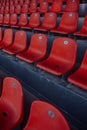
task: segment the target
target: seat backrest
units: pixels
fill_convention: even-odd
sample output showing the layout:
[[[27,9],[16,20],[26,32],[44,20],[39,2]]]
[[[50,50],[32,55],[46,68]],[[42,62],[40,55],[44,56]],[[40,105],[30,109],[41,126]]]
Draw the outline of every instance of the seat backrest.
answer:
[[[83,25],[82,26],[82,30],[86,31],[87,33],[87,14],[84,19]]]
[[[25,3],[29,5],[30,4],[30,0],[25,0]]]
[[[14,25],[17,24],[17,14],[11,14],[10,19],[10,24]]]
[[[5,13],[9,13],[9,6],[6,6],[5,9],[4,13],[5,11]]]
[[[44,34],[34,34],[31,39],[29,50],[30,50],[37,53],[42,53],[46,54],[47,49],[47,45],[48,41],[46,35]]]
[[[15,9],[15,13],[20,14],[21,12],[21,6],[19,5],[17,5]]]
[[[22,87],[20,83],[20,82],[15,79],[10,77],[6,77],[3,82],[3,88],[1,98],[2,98],[8,102],[9,102],[9,103],[13,108],[15,112],[16,115],[14,115],[18,117],[17,118],[18,120],[19,116],[23,114],[22,111],[23,113],[23,92]]]
[[[4,12],[4,7],[2,6],[0,10],[0,13],[3,14]]]
[[[76,60],[77,46],[76,40],[75,42],[73,39],[67,38],[56,38],[53,43],[52,50],[51,49],[50,57],[54,57],[53,58],[55,57],[56,60],[59,60],[68,62],[74,64]]]
[[[24,48],[25,47],[26,48],[27,39],[27,35],[25,31],[17,31],[15,35],[14,43],[13,44],[14,46],[18,46],[20,48]]]
[[[44,20],[43,19],[43,24],[41,25],[45,25],[45,24],[49,26],[49,25],[56,26],[57,17],[56,13],[45,13]]]
[[[81,67],[86,68],[87,68],[87,49],[84,55],[83,60],[81,66]]]
[[[70,27],[72,28],[73,26],[77,28],[78,24],[78,13],[74,12],[65,12],[62,16],[60,23],[59,27],[60,25],[60,27],[67,26],[67,28],[71,28]],[[71,19],[72,19],[72,20],[71,21]]]
[[[40,3],[40,12],[47,12],[48,10],[48,2],[44,2]]]
[[[14,6],[10,6],[10,14],[13,14],[15,11],[15,7]]]
[[[63,11],[62,10],[62,6],[63,2],[61,1],[54,1],[52,4],[51,11],[56,13],[57,12]]]
[[[30,17],[30,22],[29,23],[30,25],[37,24],[39,27],[40,23],[40,14],[38,13],[32,13]]]
[[[5,14],[4,17],[4,23],[7,24],[9,23],[10,19],[10,14]]]
[[[28,15],[23,13],[23,14],[20,15],[20,17],[19,24],[22,25],[26,25],[28,21]]]
[[[29,119],[28,120],[26,127],[25,126],[24,130],[35,130],[33,129],[38,130],[70,130],[68,125],[67,122],[64,117],[60,111],[50,104],[42,101],[34,101],[31,106]]]
[[[12,29],[6,29],[4,32],[3,42],[7,45],[10,45],[12,43],[13,37],[13,33]]]
[[[4,23],[3,22],[3,14],[0,14],[0,24]]]
[[[24,4],[22,7],[22,13],[28,13],[29,8],[28,5],[29,4]]]
[[[31,14],[32,13],[33,13],[37,11],[37,3],[35,2],[36,3],[31,3],[30,6],[29,10]]]

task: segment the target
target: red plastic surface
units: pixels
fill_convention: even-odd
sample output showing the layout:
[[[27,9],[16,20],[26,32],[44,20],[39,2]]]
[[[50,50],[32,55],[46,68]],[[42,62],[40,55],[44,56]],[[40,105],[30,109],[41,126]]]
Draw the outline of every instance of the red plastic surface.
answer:
[[[35,28],[36,30],[47,31],[55,28],[56,26],[57,17],[56,13],[45,13],[44,19],[42,24],[39,28]]]
[[[68,81],[76,85],[78,86],[76,87],[79,87],[85,90],[87,90],[87,49],[81,65],[79,69],[70,76],[69,75]]]
[[[30,13],[34,13],[37,12],[37,3],[35,2],[33,3],[31,3],[30,6],[29,11]]]
[[[22,13],[21,12],[21,6],[19,5],[17,5],[15,9],[15,13],[18,14]]]
[[[51,30],[51,32],[65,34],[69,34],[77,31],[78,25],[78,13],[72,12],[65,12],[62,16],[59,26],[57,29]]]
[[[2,28],[0,28],[0,43],[2,40]]]
[[[12,26],[17,24],[17,14],[11,14],[10,19],[10,25]]]
[[[72,69],[73,69],[74,66],[76,62],[76,61],[77,45],[75,41],[69,38],[58,38],[54,40],[51,52],[49,57],[45,60],[37,64],[37,68],[38,67],[46,71],[55,75],[61,76],[62,75],[68,72]]]
[[[15,12],[15,8],[12,4],[12,6],[10,6],[10,11],[9,9],[10,14],[13,14]]]
[[[86,14],[83,25],[82,26],[81,30],[75,33],[74,34],[74,35],[79,36],[83,36],[87,37],[87,16]]]
[[[67,122],[64,117],[60,111],[50,104],[45,102],[39,101],[34,101],[31,106],[30,114],[26,127],[25,126],[24,130],[70,130],[68,125]]]
[[[17,31],[15,35],[14,43],[10,46],[9,46],[2,50],[9,54],[16,54],[25,50],[26,48],[27,39],[27,35],[26,32],[22,31]]]
[[[3,39],[0,43],[0,49],[4,48],[12,44],[13,37],[13,33],[12,29],[6,29],[4,33],[4,35]]]
[[[14,128],[22,122],[23,116],[23,93],[21,84],[15,79],[13,78],[8,77],[4,79],[3,83],[3,87],[2,94],[0,100],[0,116],[1,114],[0,119],[0,129],[3,130],[10,130]]]
[[[30,46],[27,51],[24,52],[17,55],[17,57],[29,63],[33,63],[43,59],[44,58],[45,58],[47,50],[47,41],[48,43],[46,35],[42,34],[34,34],[31,39]]]
[[[9,25],[10,18],[10,14],[5,14],[4,17],[4,25]]]
[[[3,14],[0,14],[0,24],[4,23],[3,22]]]
[[[45,2],[40,3],[40,8],[39,12],[41,13],[45,13],[48,12],[48,2],[43,1]]]
[[[24,4],[22,7],[22,13],[28,13],[29,8],[28,5],[29,4]]]
[[[24,13],[20,15],[20,19],[18,25],[19,26],[26,26],[28,22],[28,15]]]

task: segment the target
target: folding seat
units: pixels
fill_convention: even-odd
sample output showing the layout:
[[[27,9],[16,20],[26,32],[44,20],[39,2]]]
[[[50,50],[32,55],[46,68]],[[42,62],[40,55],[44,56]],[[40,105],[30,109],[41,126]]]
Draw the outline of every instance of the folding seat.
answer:
[[[46,35],[42,34],[34,34],[31,39],[30,46],[27,51],[21,53],[17,55],[17,57],[29,63],[33,63],[43,59],[44,58],[45,58],[47,50],[47,41],[48,43]]]
[[[26,48],[27,39],[27,35],[25,31],[17,31],[15,35],[14,43],[10,46],[9,46],[2,50],[9,54],[16,54],[21,52],[25,50]]]
[[[25,0],[25,3],[29,5],[30,4],[30,0]]]
[[[39,27],[40,23],[40,13],[36,12],[38,13],[32,13],[30,17],[30,21],[28,25],[25,27],[23,28],[29,29],[37,27]]]
[[[43,0],[38,0],[38,4],[42,3],[43,2],[45,1]]]
[[[21,13],[19,22],[17,26],[22,27],[22,26],[26,26],[28,22],[28,15],[26,14],[22,14]]]
[[[52,49],[50,54],[48,58],[45,60],[37,64],[37,68],[38,67],[46,71],[55,75],[60,76],[68,72],[73,69],[74,66],[76,62],[76,61],[77,45],[75,41],[69,38],[56,38],[53,43]]]
[[[79,8],[79,1],[77,0],[67,0],[66,2],[66,6],[64,11],[67,12],[78,12]]]
[[[29,4],[24,4],[22,7],[22,13],[28,13],[29,8],[28,5]]]
[[[45,13],[48,12],[48,2],[44,2],[40,3],[40,8],[39,12],[41,13]]]
[[[81,65],[78,69],[78,70],[68,77],[68,81],[73,84],[74,84],[78,87],[83,88],[81,89],[87,90],[87,49],[86,51]]]
[[[50,13],[52,12],[48,13],[50,12],[46,13],[45,13],[43,22],[41,26],[37,28],[35,28],[36,30],[47,31],[55,28],[56,26],[57,17],[56,13]]]
[[[8,26],[10,22],[10,14],[5,14],[4,16],[4,20],[3,25]]]
[[[0,10],[0,13],[3,14],[4,14],[4,7],[2,6]]]
[[[10,13],[9,12],[9,6],[6,6],[4,12],[6,14]]]
[[[20,0],[19,2],[20,6],[23,6],[23,2],[24,4],[23,0]]]
[[[32,3],[30,4],[29,13],[33,13],[37,12],[37,3],[35,2],[36,3]]]
[[[23,92],[22,87],[20,83],[20,82],[15,79],[10,77],[6,77],[3,82],[3,87],[2,94],[0,98],[0,115],[1,113],[0,120],[0,129],[3,130],[9,130],[13,129],[19,125],[22,121],[23,117],[23,103],[24,105],[23,98]]]
[[[3,23],[3,14],[0,14],[0,25],[4,24]]]
[[[50,12],[52,12],[57,13],[62,12],[62,7],[63,1],[59,0],[60,1],[54,1],[52,4],[52,8],[51,6]]]
[[[42,101],[37,101],[39,100],[35,101],[34,101],[31,106],[29,118],[25,127],[23,130],[70,130],[69,126],[66,120],[60,111],[56,108],[50,104]]]
[[[21,12],[21,6],[19,5],[17,5],[15,9],[15,13],[18,14],[22,13]]]
[[[15,7],[14,6],[10,6],[10,11],[9,9],[10,14],[13,14],[15,11]]]
[[[82,36],[87,37],[87,16],[86,14],[84,21],[84,22],[80,31],[74,33],[74,35],[78,36]]]
[[[17,25],[17,14],[11,14],[10,19],[10,25],[14,27]]]
[[[65,34],[69,34],[75,32],[76,32],[76,31],[78,27],[78,13],[72,12],[65,12],[62,16],[60,23],[58,28],[51,30],[51,32]]]
[[[0,43],[2,40],[2,28],[0,28]]]
[[[0,43],[0,49],[4,48],[12,44],[13,37],[13,33],[12,29],[6,29],[4,32],[4,36],[2,41]]]

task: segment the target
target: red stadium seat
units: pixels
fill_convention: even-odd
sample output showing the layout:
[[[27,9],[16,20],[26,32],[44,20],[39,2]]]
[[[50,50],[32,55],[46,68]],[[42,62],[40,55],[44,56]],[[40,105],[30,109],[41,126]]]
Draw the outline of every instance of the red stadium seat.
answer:
[[[78,27],[78,13],[72,12],[73,13],[69,12],[65,12],[62,16],[59,27],[57,29],[51,30],[51,32],[65,34],[69,34],[75,32],[76,32],[76,31]],[[72,19],[72,20],[71,21],[71,19]]]
[[[4,12],[6,14],[10,13],[9,12],[9,6],[6,6]]]
[[[13,129],[19,125],[22,121],[23,117],[23,93],[21,84],[15,79],[10,77],[6,77],[3,82],[3,87],[2,94],[0,98],[0,114],[1,112],[0,120],[0,129],[3,130],[9,130]]]
[[[25,27],[23,28],[29,29],[37,27],[39,27],[40,23],[40,14],[38,13],[32,13],[30,17],[30,21],[28,25]]]
[[[10,14],[5,14],[4,16],[4,20],[3,24],[6,26],[8,26],[10,22]]]
[[[77,49],[77,45],[75,41],[69,38],[58,38],[54,40],[52,49],[49,57],[45,60],[37,64],[37,67],[42,68],[40,69],[46,70],[46,71],[55,75],[61,76],[62,75],[68,72],[72,69],[73,69],[74,66],[76,62],[76,55]]]
[[[2,50],[9,54],[16,54],[21,52],[25,50],[26,48],[27,36],[26,32],[22,31],[17,31],[15,35],[14,43],[10,46],[9,46],[6,48]]]
[[[82,26],[81,30],[75,33],[73,34],[77,36],[82,36],[87,37],[87,16],[86,14],[83,25]]]
[[[15,11],[15,7],[14,6],[10,6],[10,11],[9,9],[10,14],[13,14]]]
[[[21,12],[21,6],[19,5],[17,5],[15,9],[15,13],[18,14],[22,13]]]
[[[52,12],[57,13],[62,12],[62,4],[63,4],[62,0],[58,0],[60,1],[54,1],[52,4],[52,6],[50,12]]]
[[[13,26],[17,24],[17,14],[11,14],[10,19],[10,25]]]
[[[37,3],[32,3],[30,4],[29,13],[33,13],[37,12]]]
[[[0,43],[0,49],[4,48],[12,44],[13,37],[13,33],[12,29],[6,29],[4,33],[4,35],[3,39]]]
[[[47,0],[48,3],[53,3],[54,0]]]
[[[25,3],[29,5],[30,4],[30,0],[25,0]]]
[[[56,13],[45,13],[43,22],[41,26],[39,28],[35,28],[36,30],[47,31],[55,28],[56,26],[57,17]]]
[[[28,15],[23,13],[23,14],[20,15],[20,19],[18,25],[18,26],[23,27],[21,26],[26,26],[28,22]]]
[[[87,49],[81,65],[79,69],[70,76],[69,75],[68,81],[83,89],[86,90],[87,90]]]
[[[2,40],[2,28],[0,28],[0,43]]]
[[[60,111],[50,104],[42,101],[34,101],[31,106],[30,113],[30,115],[27,123],[24,129],[22,130],[70,130],[68,124],[66,120]]]
[[[4,24],[3,23],[3,14],[0,14],[0,25]]]
[[[47,38],[44,34],[34,34],[31,39],[30,46],[27,51],[24,52],[17,55],[17,57],[29,63],[33,63],[43,59],[44,58],[45,58],[47,50],[47,41],[48,43]]]
[[[28,4],[24,4],[22,7],[22,13],[28,13],[29,9]]]
[[[0,13],[3,14],[4,14],[4,7],[2,6],[0,10]]]
[[[79,0],[67,0],[66,2],[66,6],[64,11],[67,12],[77,12],[79,9]]]
[[[40,8],[39,12],[41,13],[45,13],[48,12],[48,2],[44,2],[40,3]]]

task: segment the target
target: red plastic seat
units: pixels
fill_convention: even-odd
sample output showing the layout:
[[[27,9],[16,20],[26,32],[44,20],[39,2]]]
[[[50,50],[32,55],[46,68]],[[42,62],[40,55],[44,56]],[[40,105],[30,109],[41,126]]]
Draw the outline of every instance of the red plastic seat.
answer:
[[[3,23],[3,14],[0,14],[0,25],[4,24]]]
[[[21,6],[19,5],[17,5],[15,9],[15,13],[18,14],[22,13],[21,12]]]
[[[0,28],[0,43],[2,40],[2,28]]]
[[[30,4],[30,0],[25,0],[25,3],[29,5]]]
[[[44,34],[34,34],[31,39],[30,46],[27,51],[24,52],[17,55],[17,57],[29,63],[33,63],[43,59],[44,58],[45,58],[47,50],[47,41],[48,43],[47,38]]]
[[[28,15],[23,13],[23,14],[20,15],[20,19],[18,25],[18,26],[22,27],[20,26],[26,26],[28,22]]]
[[[15,7],[14,6],[10,6],[10,11],[9,9],[10,14],[13,14],[15,11]]]
[[[54,0],[47,0],[48,3],[53,3]]]
[[[60,23],[59,27],[53,30],[51,30],[51,32],[65,34],[69,34],[75,32],[76,32],[76,31],[78,27],[78,13],[72,12],[65,12],[62,17]],[[72,20],[71,21],[71,19],[72,19]]]
[[[21,52],[25,50],[26,48],[27,39],[27,35],[25,31],[17,31],[15,35],[14,43],[10,46],[9,46],[6,48],[2,50],[9,54],[16,54]]]
[[[30,113],[30,115],[27,123],[24,129],[25,130],[70,130],[68,124],[66,120],[60,111],[50,104],[42,101],[34,101],[31,106]]]
[[[82,26],[81,30],[75,33],[73,34],[77,36],[82,36],[87,37],[87,16],[86,14],[83,25]]]
[[[62,12],[62,6],[63,2],[60,0],[58,1],[54,1],[52,4],[52,6],[50,12],[52,12],[57,13]]]
[[[9,12],[9,6],[6,6],[4,12],[6,14],[10,13]]]
[[[67,0],[66,2],[66,6],[64,11],[67,12],[78,12],[79,8],[79,0]]]
[[[74,84],[78,87],[83,88],[81,89],[87,90],[87,49],[81,65],[79,69],[70,76],[69,75],[68,81]]]
[[[30,4],[29,13],[33,13],[37,12],[37,3],[35,2],[36,3],[32,3]]]
[[[40,8],[39,12],[41,13],[45,13],[48,12],[48,2],[44,2],[40,3]]]
[[[24,4],[22,7],[22,13],[28,13],[29,8],[28,5],[29,4]]]
[[[3,14],[4,14],[4,7],[2,6],[0,10],[0,13]]]
[[[4,17],[4,22],[3,22],[5,26],[8,26],[10,22],[10,14],[5,14]]]
[[[36,30],[47,31],[55,28],[56,26],[57,17],[56,13],[45,13],[44,19],[42,25],[38,28],[36,28]]]
[[[74,66],[76,62],[76,55],[77,49],[77,45],[75,41],[69,38],[58,38],[54,40],[51,52],[49,57],[45,60],[40,63],[37,64],[37,67],[42,68],[40,69],[46,70],[46,71],[55,75],[61,76],[62,75],[68,72],[72,69],[73,69]]]
[[[23,93],[21,84],[15,79],[10,77],[6,77],[3,82],[3,87],[2,94],[0,98],[0,116],[1,114],[0,119],[0,129],[3,130],[9,130],[13,129],[19,125],[22,121],[23,117],[23,103],[24,105],[23,98]]]
[[[24,28],[28,29],[35,28],[35,27],[39,27],[40,23],[40,14],[38,13],[32,13],[30,17],[30,21],[29,24]]]
[[[10,19],[10,25],[13,26],[17,24],[17,14],[11,14]]]
[[[13,37],[13,33],[12,29],[6,29],[4,33],[4,35],[3,39],[0,43],[0,49],[4,48],[12,44]]]

